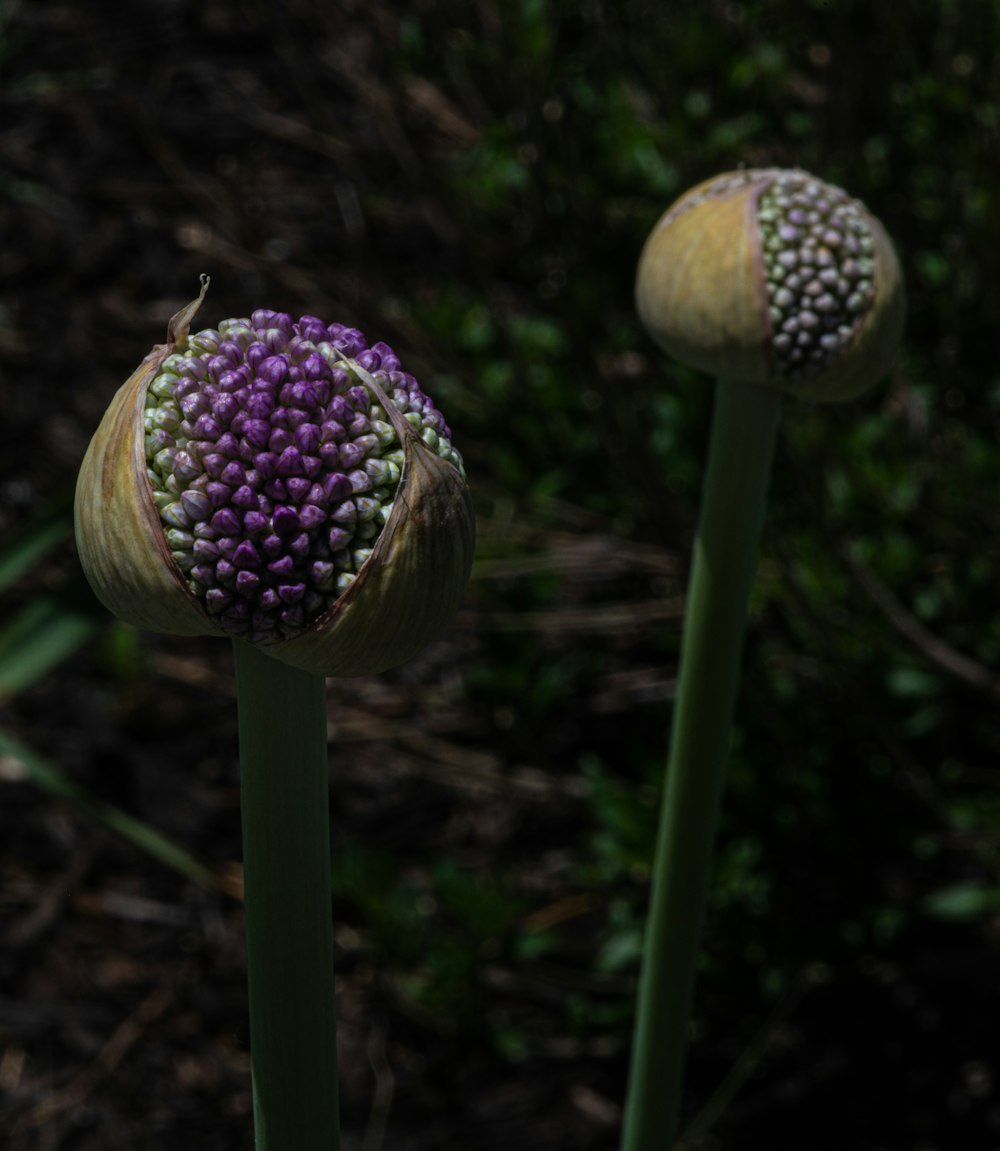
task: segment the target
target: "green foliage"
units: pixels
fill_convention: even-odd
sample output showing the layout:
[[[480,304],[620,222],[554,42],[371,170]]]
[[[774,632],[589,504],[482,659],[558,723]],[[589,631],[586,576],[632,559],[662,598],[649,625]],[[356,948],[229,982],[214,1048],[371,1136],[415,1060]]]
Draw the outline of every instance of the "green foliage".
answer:
[[[55,598],[38,598],[29,603],[20,613],[0,630],[0,699],[8,698],[34,682],[73,653],[97,631],[98,625],[93,613],[77,609]]]
[[[98,798],[88,789],[76,783],[57,767],[22,742],[0,731],[0,756],[6,761],[5,782],[25,781],[37,788],[39,792],[68,805],[71,809],[125,841],[133,848],[206,890],[232,892],[232,887],[180,843],[161,833],[148,823]]]
[[[9,699],[34,683],[81,647],[99,628],[92,598],[82,594],[77,586],[30,594],[19,608],[0,624],[0,701]],[[28,579],[65,543],[70,527],[64,504],[60,504],[39,514],[0,550],[0,595]]]
[[[925,908],[928,915],[944,920],[956,922],[976,920],[987,914],[995,914],[1000,908],[1000,888],[986,886],[978,882],[966,882],[936,891],[929,895],[925,903]]]
[[[522,902],[510,896],[506,882],[464,870],[448,859],[439,859],[426,868],[350,843],[336,853],[332,872],[334,897],[360,913],[386,981],[397,993],[437,1018],[442,1029],[473,1026],[482,993],[479,978],[485,956],[494,957],[506,948],[524,955],[533,953],[532,935],[518,927],[524,911]]]
[[[590,840],[590,857],[581,875],[582,882],[612,888],[628,878],[648,878],[659,812],[657,789],[648,784],[637,786],[612,774],[594,756],[587,756],[580,765],[588,786],[588,798],[595,827]],[[657,777],[662,770],[658,764],[647,761],[647,774]]]

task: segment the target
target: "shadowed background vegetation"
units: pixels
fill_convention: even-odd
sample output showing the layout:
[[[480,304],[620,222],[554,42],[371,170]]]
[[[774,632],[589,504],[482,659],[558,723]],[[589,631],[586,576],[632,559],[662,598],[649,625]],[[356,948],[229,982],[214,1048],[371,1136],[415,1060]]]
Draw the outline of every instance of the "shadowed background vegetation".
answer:
[[[347,322],[392,345],[446,413],[467,463],[480,521],[478,562],[463,612],[444,638],[414,663],[378,679],[330,682],[336,935],[345,1151],[616,1148],[642,922],[711,394],[707,380],[667,362],[638,327],[630,297],[637,252],[659,213],[690,184],[741,164],[801,166],[863,198],[896,240],[910,290],[906,348],[886,385],[843,409],[787,408],[772,487],[692,1036],[685,1147],[892,1151],[985,1151],[1000,1142],[996,1032],[1000,919],[1000,594],[1000,375],[995,356],[1000,297],[1000,5],[756,0],[665,5],[646,0],[480,0],[74,3],[0,1],[0,1128],[11,1151],[248,1147],[250,1141],[235,715],[228,645],[135,634],[110,620],[85,588],[68,529],[75,470],[108,399],[210,273],[204,326],[265,306]]]

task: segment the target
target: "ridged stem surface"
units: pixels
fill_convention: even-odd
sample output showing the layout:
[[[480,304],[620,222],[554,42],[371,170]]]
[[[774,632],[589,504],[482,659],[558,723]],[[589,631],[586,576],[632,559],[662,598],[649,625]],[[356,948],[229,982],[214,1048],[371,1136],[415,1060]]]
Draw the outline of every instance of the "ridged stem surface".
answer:
[[[325,679],[276,662],[242,639],[234,642],[238,698],[251,1051],[256,1151],[339,1151],[339,1133],[331,903]]]
[[[694,553],[682,643],[680,672],[652,880],[651,905],[647,923],[622,1151],[667,1151],[676,1136],[690,1009],[711,869],[711,861],[740,673],[747,606],[753,578],[780,409],[780,393],[753,385],[721,382],[717,387],[703,498]]]

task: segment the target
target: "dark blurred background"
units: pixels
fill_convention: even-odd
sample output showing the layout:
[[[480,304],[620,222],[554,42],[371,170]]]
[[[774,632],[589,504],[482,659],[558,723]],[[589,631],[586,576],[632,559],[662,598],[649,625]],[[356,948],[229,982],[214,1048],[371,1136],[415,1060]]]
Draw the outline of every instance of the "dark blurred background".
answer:
[[[994,3],[785,0],[661,4],[646,0],[389,0],[253,2],[1,0],[0,38],[0,1143],[13,1151],[150,1151],[251,1146],[234,692],[227,645],[136,634],[110,620],[85,589],[68,526],[75,471],[107,401],[210,273],[202,327],[265,306],[347,322],[392,345],[445,412],[467,463],[479,517],[478,562],[462,614],[423,657],[385,677],[329,682],[336,941],[345,1151],[613,1150],[617,1145],[641,931],[711,395],[710,381],[668,362],[638,327],[630,297],[637,254],[657,215],[690,184],[741,164],[801,166],[863,198],[895,238],[910,288],[906,349],[885,385],[841,409],[787,405],[764,539],[692,1034],[684,1148],[837,1151],[986,1151],[1000,1147],[998,936],[1000,932],[1000,609],[995,570],[1000,538],[1000,275],[1000,8]]]

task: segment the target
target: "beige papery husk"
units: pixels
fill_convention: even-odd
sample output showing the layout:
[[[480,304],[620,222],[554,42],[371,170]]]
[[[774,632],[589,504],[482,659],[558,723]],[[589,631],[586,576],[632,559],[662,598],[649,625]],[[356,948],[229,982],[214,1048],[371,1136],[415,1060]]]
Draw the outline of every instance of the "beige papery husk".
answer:
[[[858,396],[885,375],[897,353],[904,321],[905,307],[902,274],[893,245],[879,220],[858,202],[874,245],[874,289],[871,303],[850,344],[820,374],[792,381],[780,377],[769,351],[771,328],[757,212],[759,201],[777,175],[776,170],[761,170],[731,190],[705,199],[701,194],[719,180],[717,176],[692,188],[664,212],[644,244],[637,273],[636,300],[640,319],[656,341],[674,358],[719,378],[773,387],[802,399],[818,402],[836,402]]]
[[[354,581],[325,611],[292,637],[255,645],[277,660],[320,676],[357,676],[377,673],[410,659],[442,631],[457,610],[469,578],[475,544],[475,518],[469,489],[460,471],[425,445],[373,377],[355,361],[344,360],[384,410],[403,447],[404,462],[390,515]],[[166,344],[155,346],[113,398],[83,460],[76,490],[75,520],[78,548],[84,571],[97,597],[115,616],[139,628],[168,634],[228,636],[193,592],[168,547],[147,474],[144,415],[147,390],[168,356],[185,348],[191,323],[205,296],[209,280],[203,276],[200,295],[170,319]]]

